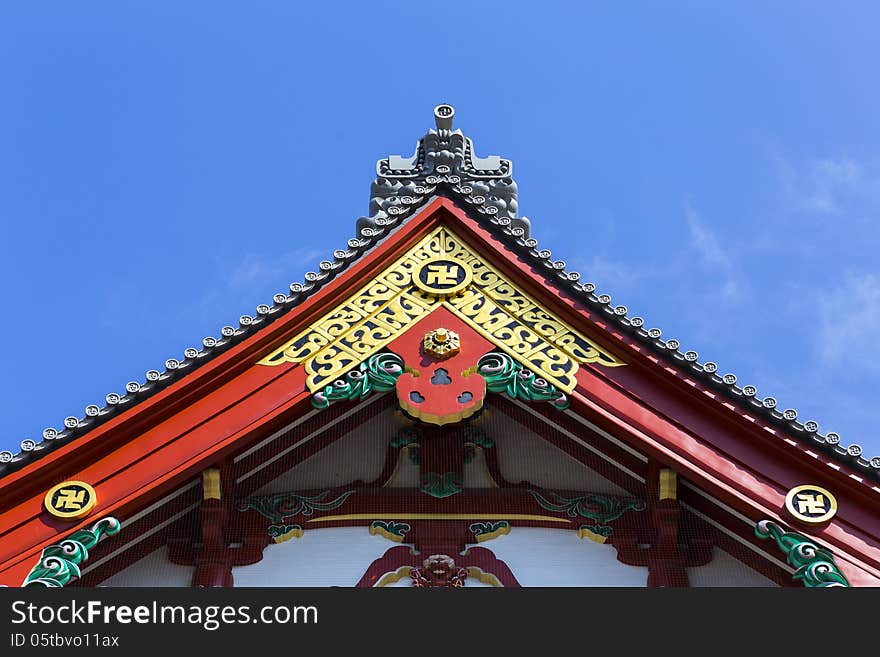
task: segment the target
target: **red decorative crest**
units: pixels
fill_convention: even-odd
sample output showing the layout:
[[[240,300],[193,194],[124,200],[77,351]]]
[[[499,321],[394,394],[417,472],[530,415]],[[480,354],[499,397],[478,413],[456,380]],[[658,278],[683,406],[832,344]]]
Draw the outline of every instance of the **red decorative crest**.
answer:
[[[492,346],[485,339],[443,308],[439,308],[409,331],[392,345],[392,349],[402,357],[409,370],[397,379],[396,388],[400,406],[410,415],[428,424],[443,425],[458,422],[471,416],[482,408],[486,393],[485,379],[475,372],[477,361]],[[447,341],[454,334],[458,352],[426,349],[425,335],[439,333]]]

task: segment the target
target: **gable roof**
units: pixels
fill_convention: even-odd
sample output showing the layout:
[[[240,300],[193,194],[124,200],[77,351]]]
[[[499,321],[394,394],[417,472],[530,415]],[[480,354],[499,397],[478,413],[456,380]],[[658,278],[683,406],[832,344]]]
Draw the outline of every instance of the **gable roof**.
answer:
[[[104,405],[87,405],[84,416],[64,418],[63,429],[45,428],[40,441],[22,440],[19,453],[0,451],[0,477],[15,471],[81,436],[167,387],[300,305],[377,246],[381,241],[439,196],[450,198],[500,241],[559,288],[566,291],[613,326],[673,366],[681,375],[695,380],[720,393],[747,411],[777,426],[807,449],[819,450],[835,462],[849,467],[873,481],[880,480],[880,455],[866,460],[858,444],[842,445],[838,433],[820,433],[817,421],[800,421],[796,409],[779,410],[773,396],[759,397],[755,385],[738,386],[735,374],[719,374],[717,365],[711,361],[700,362],[696,351],[682,351],[678,339],[663,339],[659,328],[646,329],[643,318],[631,315],[625,306],[612,305],[610,294],[598,294],[594,283],[581,283],[579,273],[567,271],[565,261],[556,259],[531,236],[529,219],[517,215],[517,189],[512,177],[512,162],[496,156],[477,158],[472,141],[459,130],[452,130],[453,107],[439,104],[434,111],[437,127],[419,140],[412,158],[393,156],[378,161],[377,176],[371,187],[370,216],[357,219],[356,236],[348,240],[346,248],[333,251],[333,259],[319,262],[318,272],[307,272],[302,282],[291,283],[289,294],[275,294],[272,305],[258,304],[255,315],[240,316],[238,327],[223,326],[218,337],[204,337],[201,348],[186,348],[182,359],[168,358],[163,371],[149,370],[143,383],[128,382],[125,393],[108,392]]]

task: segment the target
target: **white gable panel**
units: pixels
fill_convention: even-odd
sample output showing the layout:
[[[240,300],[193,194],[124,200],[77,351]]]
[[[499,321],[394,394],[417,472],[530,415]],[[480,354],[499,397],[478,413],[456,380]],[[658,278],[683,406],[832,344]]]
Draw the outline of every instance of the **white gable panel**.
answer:
[[[251,565],[233,568],[234,585],[244,587],[323,587],[330,586],[351,587],[356,585],[373,561],[381,556],[396,544],[378,535],[370,535],[367,527],[343,527],[308,530],[299,538],[268,546],[264,551],[262,561]]]
[[[713,547],[713,560],[707,565],[689,568],[687,572],[690,587],[777,587],[777,584],[717,547]]]
[[[193,567],[175,564],[169,561],[167,555],[167,548],[162,547],[112,576],[99,585],[103,587],[188,587],[192,586]]]
[[[610,545],[599,544],[587,539],[579,539],[576,532],[568,530],[521,527],[514,526],[510,533],[482,544],[507,564],[522,587],[538,586],[563,587],[597,587],[602,586],[643,587],[647,585],[648,568],[628,566],[618,561],[616,550]]]

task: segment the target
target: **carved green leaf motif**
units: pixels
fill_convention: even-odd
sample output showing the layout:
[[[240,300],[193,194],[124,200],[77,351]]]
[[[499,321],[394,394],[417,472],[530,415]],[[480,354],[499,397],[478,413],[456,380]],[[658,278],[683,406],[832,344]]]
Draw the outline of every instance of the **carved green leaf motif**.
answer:
[[[806,537],[794,532],[786,532],[782,526],[770,520],[761,520],[755,527],[755,535],[763,539],[773,538],[779,548],[786,556],[788,563],[797,569],[792,578],[802,581],[806,588],[849,587],[849,582],[838,567],[831,552],[821,547]]]
[[[506,521],[502,521],[492,522],[488,521],[486,522],[480,522],[472,523],[469,527],[469,531],[473,533],[475,536],[488,535],[509,528],[509,523]]]
[[[417,426],[408,426],[400,429],[390,443],[391,447],[397,449],[408,447],[407,451],[410,462],[415,465],[420,463],[419,442],[422,438],[422,432]]]
[[[270,525],[267,530],[270,537],[274,539],[282,537],[292,533],[297,533],[302,534],[303,530],[300,525],[289,525],[284,524],[280,525]]]
[[[386,521],[376,520],[371,523],[370,530],[370,534],[381,533],[402,538],[410,531],[411,525],[404,522]]]
[[[549,493],[550,497],[554,498],[555,502],[550,501],[539,492],[534,490],[529,491],[541,507],[549,511],[566,514],[570,517],[582,517],[589,518],[600,524],[610,522],[618,518],[629,509],[640,511],[645,510],[645,504],[641,500],[594,494],[587,494],[574,498],[565,498],[555,493]]]
[[[66,539],[57,544],[49,546],[42,551],[39,562],[26,577],[22,586],[27,587],[37,586],[52,587],[62,587],[80,575],[79,565],[88,559],[88,550],[93,548],[103,536],[113,536],[121,530],[121,522],[115,518],[110,516],[103,518],[87,529],[79,530]]]
[[[384,352],[372,356],[353,370],[348,372],[344,378],[336,380],[321,391],[315,393],[312,398],[312,403],[315,408],[324,409],[330,406],[332,402],[343,400],[351,401],[363,399],[374,392],[387,392],[394,389],[397,378],[404,373],[405,367],[402,359],[396,354],[389,352]]]
[[[588,531],[592,534],[606,538],[610,538],[613,532],[612,527],[599,524],[594,525],[583,525],[578,528],[580,532]]]
[[[316,511],[323,511],[335,509],[342,505],[349,496],[353,494],[355,490],[350,490],[343,493],[333,500],[325,500],[331,491],[326,491],[314,496],[305,496],[293,492],[264,496],[248,498],[241,501],[238,506],[239,511],[253,509],[276,524],[283,525],[284,518],[300,515],[311,515]]]
[[[428,473],[423,476],[420,489],[423,492],[435,498],[444,498],[456,494],[462,490],[462,484],[456,472],[447,472],[442,475],[435,473]]]
[[[558,409],[562,410],[569,407],[570,402],[564,393],[551,384],[523,366],[508,355],[500,352],[491,352],[481,357],[478,362],[477,371],[486,380],[487,388],[490,392],[499,393],[505,393],[511,398],[537,402],[549,402]]]
[[[493,440],[482,430],[470,425],[466,425],[463,430],[463,437],[466,443],[470,443],[477,447],[488,449],[494,446]]]

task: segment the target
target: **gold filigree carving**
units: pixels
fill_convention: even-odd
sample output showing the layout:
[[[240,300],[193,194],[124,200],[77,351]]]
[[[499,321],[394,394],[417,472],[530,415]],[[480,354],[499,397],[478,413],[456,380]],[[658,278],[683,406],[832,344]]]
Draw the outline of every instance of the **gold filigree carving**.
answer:
[[[567,324],[505,278],[448,228],[440,227],[429,234],[376,278],[302,332],[261,359],[258,363],[271,366],[287,362],[304,363],[307,371],[307,386],[312,391],[317,390],[381,349],[441,304],[523,365],[569,394],[574,388],[579,364],[594,363],[608,367],[626,365],[623,361]]]

